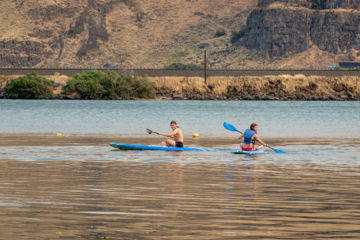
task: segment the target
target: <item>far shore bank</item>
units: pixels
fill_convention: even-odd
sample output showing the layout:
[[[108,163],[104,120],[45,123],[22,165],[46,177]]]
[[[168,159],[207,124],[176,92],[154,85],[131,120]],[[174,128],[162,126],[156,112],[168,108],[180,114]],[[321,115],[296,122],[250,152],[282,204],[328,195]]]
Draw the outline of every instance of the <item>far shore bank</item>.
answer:
[[[296,75],[261,76],[215,77],[208,77],[206,84],[203,77],[148,77],[149,80],[155,83],[156,99],[181,100],[360,100],[360,77],[356,76],[341,76],[336,77],[322,76],[307,76],[300,74]],[[50,75],[43,76],[54,81],[53,92],[51,99],[81,99],[77,94],[67,95],[63,93],[62,88],[71,77],[57,73],[54,75]],[[7,98],[6,91],[6,87],[10,82],[20,76],[17,75],[0,76],[0,98]]]

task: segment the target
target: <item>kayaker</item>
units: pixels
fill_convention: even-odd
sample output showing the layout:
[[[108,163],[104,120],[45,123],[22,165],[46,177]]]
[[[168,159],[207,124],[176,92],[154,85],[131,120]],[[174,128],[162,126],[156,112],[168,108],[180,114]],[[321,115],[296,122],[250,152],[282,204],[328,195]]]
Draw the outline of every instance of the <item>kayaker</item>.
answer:
[[[157,134],[168,137],[173,137],[174,139],[175,140],[169,139],[167,139],[165,143],[167,147],[177,147],[181,148],[184,147],[183,142],[183,136],[182,132],[178,126],[177,125],[176,121],[171,121],[170,125],[173,131],[170,133],[163,133],[157,132]]]
[[[250,126],[250,129],[246,129],[244,133],[243,132],[239,138],[240,139],[244,138],[244,143],[241,144],[241,147],[243,151],[252,151],[260,149],[264,147],[265,146],[269,146],[261,140],[257,134],[258,125],[256,123],[252,123]],[[259,146],[255,145],[255,141],[258,141],[261,145]]]

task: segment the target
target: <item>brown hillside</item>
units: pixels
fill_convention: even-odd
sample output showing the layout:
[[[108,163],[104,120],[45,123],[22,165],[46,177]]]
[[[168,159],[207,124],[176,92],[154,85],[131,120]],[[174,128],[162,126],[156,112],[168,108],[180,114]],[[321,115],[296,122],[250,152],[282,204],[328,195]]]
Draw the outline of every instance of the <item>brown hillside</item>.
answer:
[[[155,1],[139,0],[104,0],[100,1],[90,0],[59,0],[55,1],[47,0],[28,0],[24,1],[2,0],[0,4],[0,62],[2,66],[23,66],[25,61],[27,66],[111,66],[115,65],[121,67],[160,67],[176,61],[201,63],[203,47],[215,52],[227,49],[231,33],[245,25],[246,17],[257,3],[249,0],[238,1],[234,0],[210,1],[206,0],[159,0]],[[226,35],[218,38],[215,35],[217,30],[225,30]]]
[[[239,32],[245,28],[249,14],[259,8],[265,8],[279,10],[292,7],[298,11],[300,7],[287,6],[280,2],[269,0],[267,6],[259,6],[257,1],[245,0],[220,0],[216,1],[202,0],[159,0],[155,1],[141,0],[5,0],[0,0],[0,67],[23,66],[50,67],[115,67],[138,68],[160,68],[174,62],[202,64],[203,52],[205,48],[209,53],[209,65],[214,68],[323,68],[337,61],[360,60],[360,53],[355,49],[346,49],[346,51],[329,51],[321,45],[314,45],[312,41],[307,42],[305,47],[297,51],[282,55],[278,58],[271,58],[258,52],[259,49],[250,47],[245,44],[230,43],[232,32]],[[254,38],[247,38],[249,42],[254,42]],[[353,10],[352,15],[356,14],[357,10]],[[217,34],[223,31],[226,35]],[[340,9],[332,11],[344,11]]]

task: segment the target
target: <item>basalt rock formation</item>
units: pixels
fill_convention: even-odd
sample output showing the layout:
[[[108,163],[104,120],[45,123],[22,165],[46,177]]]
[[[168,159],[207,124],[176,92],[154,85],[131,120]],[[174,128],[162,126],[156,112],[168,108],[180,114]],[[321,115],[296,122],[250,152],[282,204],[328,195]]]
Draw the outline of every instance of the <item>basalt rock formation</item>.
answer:
[[[49,46],[37,41],[26,40],[26,41],[8,40],[6,41],[0,41],[0,62],[6,62],[13,66],[32,66],[38,64],[42,58],[47,57],[51,54],[51,50],[47,48]]]
[[[315,45],[321,50],[333,53],[342,53],[351,52],[351,50],[360,50],[360,0],[338,0],[334,1],[324,0],[260,0],[257,6],[248,17],[247,22],[245,36],[241,41],[243,45],[249,48],[257,49],[260,54],[269,59],[285,56],[304,51]]]

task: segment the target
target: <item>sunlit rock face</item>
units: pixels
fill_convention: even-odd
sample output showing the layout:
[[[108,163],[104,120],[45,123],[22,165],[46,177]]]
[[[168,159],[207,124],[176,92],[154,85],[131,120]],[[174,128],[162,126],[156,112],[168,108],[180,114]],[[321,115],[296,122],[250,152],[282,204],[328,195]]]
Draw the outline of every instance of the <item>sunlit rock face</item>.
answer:
[[[278,57],[289,55],[307,50],[314,43],[319,49],[333,53],[342,53],[354,49],[360,50],[360,0],[344,0],[330,1],[314,0],[310,1],[301,0],[297,1],[283,0],[260,0],[258,5],[248,17],[247,22],[245,36],[241,41],[246,47],[257,49],[260,54],[271,59]]]

